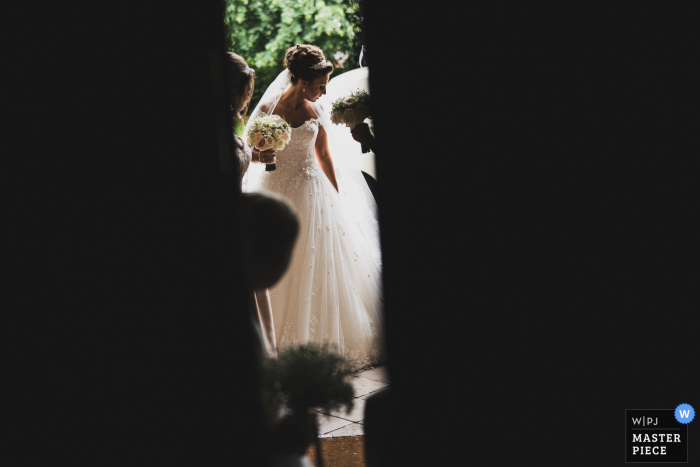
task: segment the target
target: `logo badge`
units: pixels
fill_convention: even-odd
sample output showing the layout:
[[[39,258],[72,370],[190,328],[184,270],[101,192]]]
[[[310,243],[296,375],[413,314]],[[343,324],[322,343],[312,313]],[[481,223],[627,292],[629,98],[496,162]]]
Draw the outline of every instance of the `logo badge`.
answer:
[[[682,403],[675,409],[674,414],[677,421],[682,424],[687,424],[691,422],[694,418],[694,409],[690,404]]]
[[[625,411],[626,421],[626,455],[625,459],[627,463],[688,463],[688,423],[694,418],[694,410],[687,404],[681,404],[675,409],[629,409]]]

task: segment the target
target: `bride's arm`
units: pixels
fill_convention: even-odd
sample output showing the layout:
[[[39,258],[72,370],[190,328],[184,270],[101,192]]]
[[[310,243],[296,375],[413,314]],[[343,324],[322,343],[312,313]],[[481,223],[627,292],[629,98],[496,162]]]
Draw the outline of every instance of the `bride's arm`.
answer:
[[[319,126],[319,130],[315,145],[315,153],[317,161],[325,174],[331,183],[338,192],[338,187],[335,174],[332,158],[331,158],[328,146],[328,138],[323,126]]]

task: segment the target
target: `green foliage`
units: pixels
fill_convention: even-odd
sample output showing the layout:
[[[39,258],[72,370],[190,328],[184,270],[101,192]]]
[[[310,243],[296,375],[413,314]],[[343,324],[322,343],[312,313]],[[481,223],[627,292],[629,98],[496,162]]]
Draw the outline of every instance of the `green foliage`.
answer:
[[[361,49],[359,7],[358,0],[226,0],[225,13],[225,23],[227,30],[228,50],[241,55],[256,72],[257,76],[254,93],[249,108],[253,109],[268,86],[282,70],[285,53],[288,48],[299,43],[310,44],[320,47],[327,59],[331,61],[335,68],[333,76],[358,67],[359,55]]]
[[[263,366],[263,398],[267,409],[271,417],[281,406],[295,414],[304,413],[313,408],[321,408],[328,409],[343,406],[349,411],[353,406],[354,389],[345,378],[354,371],[344,358],[322,346],[308,344],[295,347],[289,347],[279,351],[277,359],[267,357]]]

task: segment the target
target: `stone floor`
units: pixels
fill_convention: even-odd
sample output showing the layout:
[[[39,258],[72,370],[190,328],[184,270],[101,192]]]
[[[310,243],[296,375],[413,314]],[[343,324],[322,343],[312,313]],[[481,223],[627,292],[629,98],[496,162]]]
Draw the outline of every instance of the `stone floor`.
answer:
[[[355,397],[353,410],[346,414],[344,410],[319,411],[318,419],[319,427],[319,438],[326,438],[351,437],[364,435],[363,425],[365,402],[366,398],[375,393],[389,386],[389,380],[386,370],[386,366],[373,369],[355,374],[350,379],[355,391]]]

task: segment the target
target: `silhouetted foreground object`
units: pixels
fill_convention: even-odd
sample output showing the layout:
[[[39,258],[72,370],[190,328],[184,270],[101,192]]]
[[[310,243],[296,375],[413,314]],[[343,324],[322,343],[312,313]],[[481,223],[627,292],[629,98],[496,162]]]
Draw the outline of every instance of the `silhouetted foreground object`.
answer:
[[[275,285],[287,270],[300,229],[299,220],[291,204],[280,195],[273,192],[256,192],[243,194],[242,212],[246,222],[247,230],[244,235],[247,241],[246,246],[249,261],[250,279],[254,289],[266,288]]]
[[[370,151],[375,151],[376,147],[374,143],[374,136],[370,130],[369,124],[363,123],[357,125],[351,129],[351,133],[353,137],[356,141],[360,142],[362,146],[362,152],[366,153]]]
[[[261,193],[246,193],[242,195],[243,233],[244,249],[247,254],[248,268],[248,278],[251,289],[255,291],[253,319],[260,331],[263,344],[269,356],[276,356],[276,342],[273,319],[268,288],[278,282],[288,267],[299,231],[299,221],[290,204],[280,196],[274,193]]]
[[[223,38],[220,2],[184,1],[168,5],[122,3],[78,9],[48,6],[12,17],[19,32],[5,61],[10,70],[3,80],[11,97],[3,100],[3,113],[11,116],[2,152],[10,170],[0,170],[13,205],[4,211],[4,226],[13,247],[4,253],[2,329],[12,334],[3,341],[3,394],[0,410],[2,429],[1,465],[260,465],[268,452],[262,447],[263,421],[254,333],[249,317],[239,218],[238,170],[232,157],[230,111],[223,85]]]
[[[687,324],[696,321],[698,247],[697,196],[698,165],[697,90],[700,44],[690,4],[672,3],[520,5],[464,4],[457,15],[447,14],[443,8],[404,8],[392,2],[367,1],[365,18],[371,61],[370,86],[378,146],[376,164],[382,191],[380,210],[387,354],[392,399],[398,406],[382,447],[392,458],[392,465],[467,465],[510,466],[524,463],[540,465],[624,465],[624,417],[626,408],[673,408],[698,392],[687,370],[696,366],[697,342]],[[700,445],[700,430],[689,428],[690,445]],[[372,444],[370,414],[365,442]]]
[[[344,358],[325,346],[313,344],[282,348],[278,359],[270,358],[265,360],[263,374],[263,398],[265,407],[272,424],[272,450],[279,460],[289,459],[290,456],[303,456],[311,444],[315,444],[317,462],[322,463],[316,410],[344,407],[348,413],[353,407],[354,388],[346,379],[353,372],[352,367]]]
[[[364,444],[365,454],[365,460],[368,467],[377,467],[394,465],[391,451],[386,447],[391,445],[391,440],[390,431],[396,418],[392,411],[390,387],[378,392],[366,398],[365,413],[363,423],[365,440]]]

